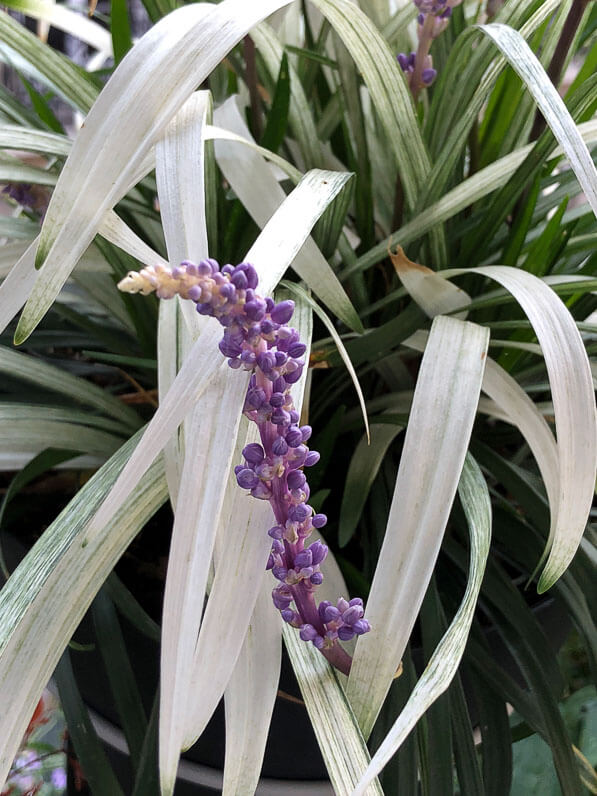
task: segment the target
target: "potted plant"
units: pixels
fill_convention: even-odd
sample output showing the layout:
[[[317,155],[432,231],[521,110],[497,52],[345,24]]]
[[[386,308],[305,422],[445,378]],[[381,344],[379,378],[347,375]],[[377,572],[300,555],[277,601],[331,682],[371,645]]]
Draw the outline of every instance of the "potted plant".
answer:
[[[8,184],[0,311],[6,330],[0,360],[7,386],[3,402],[6,468],[24,467],[7,488],[5,521],[29,530],[48,525],[0,592],[0,685],[4,702],[0,779],[5,776],[45,683],[55,668],[73,744],[94,794],[123,792],[93,734],[65,648],[91,602],[94,636],[75,636],[75,644],[96,644],[132,761],[131,793],[173,792],[180,753],[200,739],[224,696],[225,728],[222,781],[224,794],[256,791],[279,686],[282,639],[335,793],[454,792],[455,774],[460,792],[509,792],[512,741],[507,704],[550,745],[562,792],[577,793],[589,775],[583,750],[574,750],[557,707],[564,685],[555,654],[526,594],[547,591],[579,633],[594,663],[594,626],[591,611],[593,539],[585,535],[594,487],[597,439],[590,361],[594,331],[594,214],[597,204],[593,9],[584,2],[436,2],[355,4],[339,0],[198,3],[179,7],[144,0],[153,27],[133,45],[123,4],[112,4],[110,31],[60,6],[28,5],[26,12],[77,35],[97,51],[85,72],[1,12],[1,57],[23,76],[33,103],[25,108],[3,93],[0,175]],[[19,522],[19,489],[60,466],[77,492],[54,520]],[[136,642],[129,650],[121,629],[129,625],[161,639],[159,697],[143,701]],[[71,137],[65,136],[53,110],[56,95],[86,117]],[[295,746],[284,718],[279,733],[288,780]],[[493,656],[492,633],[507,654],[503,665]],[[22,150],[44,155],[40,166],[23,161]],[[52,198],[40,205],[40,184]]]

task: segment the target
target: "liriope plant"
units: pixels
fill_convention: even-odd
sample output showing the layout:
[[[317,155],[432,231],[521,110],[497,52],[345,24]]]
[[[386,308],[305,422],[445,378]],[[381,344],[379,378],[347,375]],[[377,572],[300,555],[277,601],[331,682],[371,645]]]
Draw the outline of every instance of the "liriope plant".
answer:
[[[562,677],[545,637],[507,574],[520,573],[556,595],[580,633],[591,669],[597,671],[592,592],[593,537],[584,536],[596,479],[597,435],[593,389],[596,173],[592,151],[597,142],[594,10],[583,0],[486,3],[238,0],[171,7],[166,0],[144,3],[154,26],[133,45],[126,20],[112,4],[111,32],[59,5],[15,0],[7,5],[72,33],[97,51],[84,72],[1,11],[0,56],[29,86],[32,109],[0,93],[0,174],[11,215],[2,219],[0,314],[3,330],[0,367],[12,380],[2,403],[3,468],[25,468],[7,496],[40,472],[79,455],[95,473],[41,537],[0,591],[0,782],[4,781],[39,697],[83,615],[135,535],[167,499],[175,511],[163,608],[159,709],[149,721],[136,703],[134,679],[122,685],[123,727],[133,759],[137,793],[150,792],[152,732],[158,735],[160,790],[172,794],[180,754],[201,735],[223,696],[226,710],[226,753],[222,787],[227,795],[256,791],[279,678],[282,639],[290,657],[334,790],[338,794],[444,792],[472,793],[508,793],[512,769],[506,702],[550,745],[562,792],[595,786],[582,750],[573,745],[557,707]],[[139,382],[142,396],[157,388],[154,413],[134,410],[112,392],[50,360],[56,342]],[[67,657],[56,670],[75,745],[94,794],[122,792],[103,756],[78,731]],[[520,668],[523,685],[492,660],[479,618],[488,616]],[[462,659],[479,701],[481,741],[478,758],[459,668]],[[54,115],[46,91],[86,118],[69,138]],[[156,632],[148,617],[121,593],[116,605]],[[556,89],[573,59],[579,70],[562,98]],[[113,59],[109,80],[91,72]],[[42,154],[33,166],[11,150]],[[312,427],[321,459],[305,446]],[[313,465],[310,496],[303,467]],[[119,295],[120,288],[160,297]]]

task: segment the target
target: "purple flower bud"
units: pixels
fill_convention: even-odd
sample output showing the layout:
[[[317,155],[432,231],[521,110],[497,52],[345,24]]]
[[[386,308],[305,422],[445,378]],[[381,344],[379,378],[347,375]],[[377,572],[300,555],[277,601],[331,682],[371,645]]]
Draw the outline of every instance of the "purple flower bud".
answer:
[[[293,424],[297,424],[299,420],[299,413],[295,410],[294,409],[290,411],[291,423]]]
[[[265,302],[266,300],[266,311],[271,314],[271,310],[274,308],[275,304],[272,298],[270,297],[266,297]]]
[[[261,334],[266,335],[270,335],[274,330],[274,325],[272,321],[268,319],[261,320],[260,329]]]
[[[302,442],[302,435],[300,429],[295,426],[291,426],[288,430],[285,436],[286,441],[290,447],[295,448],[299,446]]]
[[[272,567],[272,573],[278,580],[283,581],[285,580],[288,574],[288,571],[286,567],[280,565]]]
[[[322,621],[326,624],[340,620],[340,611],[332,605],[328,605],[325,609],[322,616]]]
[[[266,570],[269,570],[273,568],[274,564],[274,559],[272,554],[270,552],[266,566]]]
[[[336,606],[337,608],[340,612],[342,615],[347,609],[348,611],[349,606],[348,602],[343,598],[339,598]]]
[[[338,628],[338,636],[340,640],[345,641],[349,641],[354,637],[355,633],[354,629],[345,625]]]
[[[254,387],[249,389],[247,395],[247,402],[249,406],[255,409],[259,409],[266,401],[266,396],[264,390],[258,387]]]
[[[285,400],[285,395],[281,392],[274,392],[271,397],[269,401],[270,405],[275,408],[280,407],[284,404]]]
[[[403,53],[399,53],[397,56],[397,60],[402,70],[406,72],[408,69],[408,55],[407,55]]]
[[[272,452],[277,456],[285,456],[288,450],[288,444],[282,436],[278,436],[272,443]]]
[[[300,489],[304,485],[306,478],[303,472],[299,470],[293,470],[288,473],[287,482],[289,489],[294,490]]]
[[[313,639],[313,644],[316,648],[320,650],[324,647],[324,642],[325,644],[323,637],[322,637],[318,635],[317,637]]]
[[[311,520],[313,527],[319,529],[323,527],[327,524],[327,515],[320,513],[314,515]]]
[[[271,319],[276,323],[284,324],[290,320],[294,311],[294,301],[290,300],[286,300],[276,304],[270,312]]]
[[[293,610],[288,608],[281,611],[281,615],[284,621],[290,624],[294,622],[299,619],[299,615]]]
[[[246,289],[248,286],[248,281],[246,275],[241,271],[236,271],[231,275],[230,279],[232,283],[237,289],[242,290]]]
[[[368,621],[364,619],[360,619],[353,624],[352,628],[357,635],[361,635],[370,631],[371,627]]]
[[[213,309],[210,303],[197,303],[196,307],[197,313],[204,315],[209,316],[213,315]]]
[[[288,352],[289,356],[296,359],[301,357],[306,351],[306,345],[300,342],[296,342],[289,346]]]
[[[219,272],[219,263],[213,258],[207,258],[207,259],[200,262],[203,263],[207,263],[211,268],[212,274],[215,274]]]
[[[363,602],[362,598],[357,597],[349,600],[349,606],[353,606],[357,605],[358,606],[363,606]]]
[[[302,503],[295,506],[291,506],[288,512],[289,518],[294,522],[300,523],[305,521],[310,515],[310,507],[308,507]]]
[[[237,343],[232,340],[225,335],[219,343],[219,348],[221,352],[224,356],[234,358],[240,355],[242,350],[241,346]]]
[[[253,470],[246,468],[239,472],[236,476],[238,485],[242,488],[247,489],[254,489],[260,482],[258,477]]]
[[[313,450],[308,453],[305,459],[304,466],[309,467],[314,465],[318,462],[320,458],[320,454],[316,451]]]
[[[287,586],[282,585],[272,589],[272,597],[275,607],[281,610],[288,608],[293,599],[291,592]]]
[[[269,352],[261,352],[257,357],[257,364],[260,369],[266,374],[270,372],[275,365],[275,357],[273,353]]]
[[[295,569],[300,569],[312,566],[312,553],[308,548],[296,554],[294,561],[294,565]]]
[[[312,433],[312,429],[309,425],[305,425],[301,427],[300,428],[300,429],[302,437],[302,441],[305,442],[311,437]]]
[[[254,299],[246,303],[244,307],[245,313],[247,317],[254,321],[260,321],[265,315],[265,302],[259,299]]]
[[[219,291],[220,296],[228,300],[229,300],[235,297],[236,291],[234,287],[235,286],[230,283],[222,285]]]
[[[273,539],[272,544],[272,551],[276,554],[281,555],[285,550],[284,543],[279,539]]]
[[[302,373],[302,367],[299,367],[294,371],[290,373],[285,373],[284,375],[285,381],[289,384],[293,384],[299,381],[301,377]]]
[[[273,411],[271,417],[271,422],[276,425],[283,426],[288,426],[290,423],[290,414],[280,407],[276,407]]]
[[[326,557],[328,553],[328,547],[319,540],[317,540],[310,545],[308,549],[311,551],[312,557],[312,565],[319,565]]]
[[[360,606],[351,606],[341,615],[345,624],[352,626],[354,625],[354,623],[363,617],[363,608]]]
[[[251,495],[256,498],[260,499],[269,500],[272,494],[270,489],[261,481],[251,490]]]
[[[280,367],[286,364],[288,358],[286,354],[285,353],[280,351],[276,351],[275,353],[276,367]]]
[[[300,636],[303,641],[313,641],[319,635],[317,631],[313,625],[309,624],[304,624],[301,628],[300,632]]]
[[[310,580],[311,584],[318,586],[319,584],[320,586],[323,581],[323,576],[321,572],[316,572],[311,575]]]
[[[199,285],[194,285],[187,291],[188,298],[195,302],[199,301],[201,297],[202,290]]]
[[[425,86],[429,86],[434,80],[437,74],[436,70],[432,68],[422,70],[422,80]]]
[[[274,526],[268,530],[268,535],[272,538],[276,540],[280,540],[283,536],[284,528],[278,525]]]
[[[258,285],[258,275],[256,270],[252,264],[248,263],[242,263],[236,268],[242,268],[246,277],[248,284],[249,289],[255,289]]]
[[[331,601],[324,600],[319,603],[318,609],[319,617],[323,623],[324,619],[325,611],[327,607],[332,605]]]
[[[283,377],[279,377],[274,380],[272,387],[274,392],[284,393],[286,389],[286,385],[285,381]]]
[[[265,456],[264,451],[261,445],[257,443],[251,443],[244,447],[242,453],[245,459],[252,464],[256,465],[261,463]]]

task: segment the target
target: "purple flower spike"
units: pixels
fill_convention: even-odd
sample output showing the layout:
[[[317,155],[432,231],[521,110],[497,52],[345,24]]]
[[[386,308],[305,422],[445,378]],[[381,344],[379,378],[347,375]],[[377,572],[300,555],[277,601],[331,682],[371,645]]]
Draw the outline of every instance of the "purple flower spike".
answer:
[[[170,298],[176,295],[194,301],[199,314],[216,318],[225,329],[219,347],[231,367],[251,373],[243,411],[258,427],[261,442],[248,443],[243,450],[244,463],[233,467],[238,485],[256,498],[269,501],[276,519],[267,532],[272,543],[266,566],[279,582],[272,592],[272,600],[285,622],[300,629],[301,638],[314,644],[330,662],[346,674],[350,671],[351,658],[337,642],[368,631],[370,627],[363,617],[362,600],[355,598],[349,602],[340,598],[335,606],[327,601],[316,604],[315,591],[324,579],[319,567],[328,554],[328,547],[318,540],[306,547],[305,542],[315,529],[322,528],[328,520],[324,514],[315,514],[308,503],[310,489],[302,468],[319,462],[319,454],[306,446],[312,432],[309,425],[299,426],[299,413],[293,403],[290,386],[302,377],[307,349],[296,329],[288,326],[294,310],[294,301],[285,300],[278,303],[257,293],[258,277],[255,268],[249,263],[219,266],[215,260],[207,259],[195,264],[186,260],[171,270],[161,265],[144,269],[138,274],[131,273],[120,285],[122,290],[147,294],[155,290],[159,297]],[[413,55],[399,59],[401,65],[414,66]]]

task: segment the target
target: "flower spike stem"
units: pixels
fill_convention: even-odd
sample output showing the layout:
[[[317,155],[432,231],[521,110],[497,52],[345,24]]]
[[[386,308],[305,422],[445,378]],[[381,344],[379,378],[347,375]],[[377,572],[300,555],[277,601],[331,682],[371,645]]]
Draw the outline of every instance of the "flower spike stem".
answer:
[[[243,412],[259,428],[261,443],[251,443],[243,449],[244,462],[235,467],[236,482],[254,497],[270,501],[276,524],[267,531],[273,542],[267,566],[278,582],[271,596],[284,621],[299,629],[301,639],[313,643],[330,663],[345,674],[349,673],[352,659],[340,644],[370,630],[360,598],[339,598],[335,606],[329,601],[315,602],[315,589],[324,581],[320,567],[329,550],[319,539],[306,546],[306,539],[328,522],[325,514],[316,514],[307,502],[310,492],[304,470],[318,462],[319,454],[306,445],[311,435],[311,427],[298,425],[299,415],[293,404],[289,388],[302,377],[306,345],[300,341],[298,331],[288,326],[294,310],[294,301],[288,300],[277,303],[256,293],[258,278],[255,268],[249,263],[219,266],[215,260],[207,259],[197,264],[187,261],[171,269],[161,265],[144,268],[140,273],[132,272],[117,285],[124,292],[148,294],[155,291],[158,297],[166,299],[176,296],[194,301],[198,313],[216,318],[225,329],[219,348],[231,368],[251,371]]]

